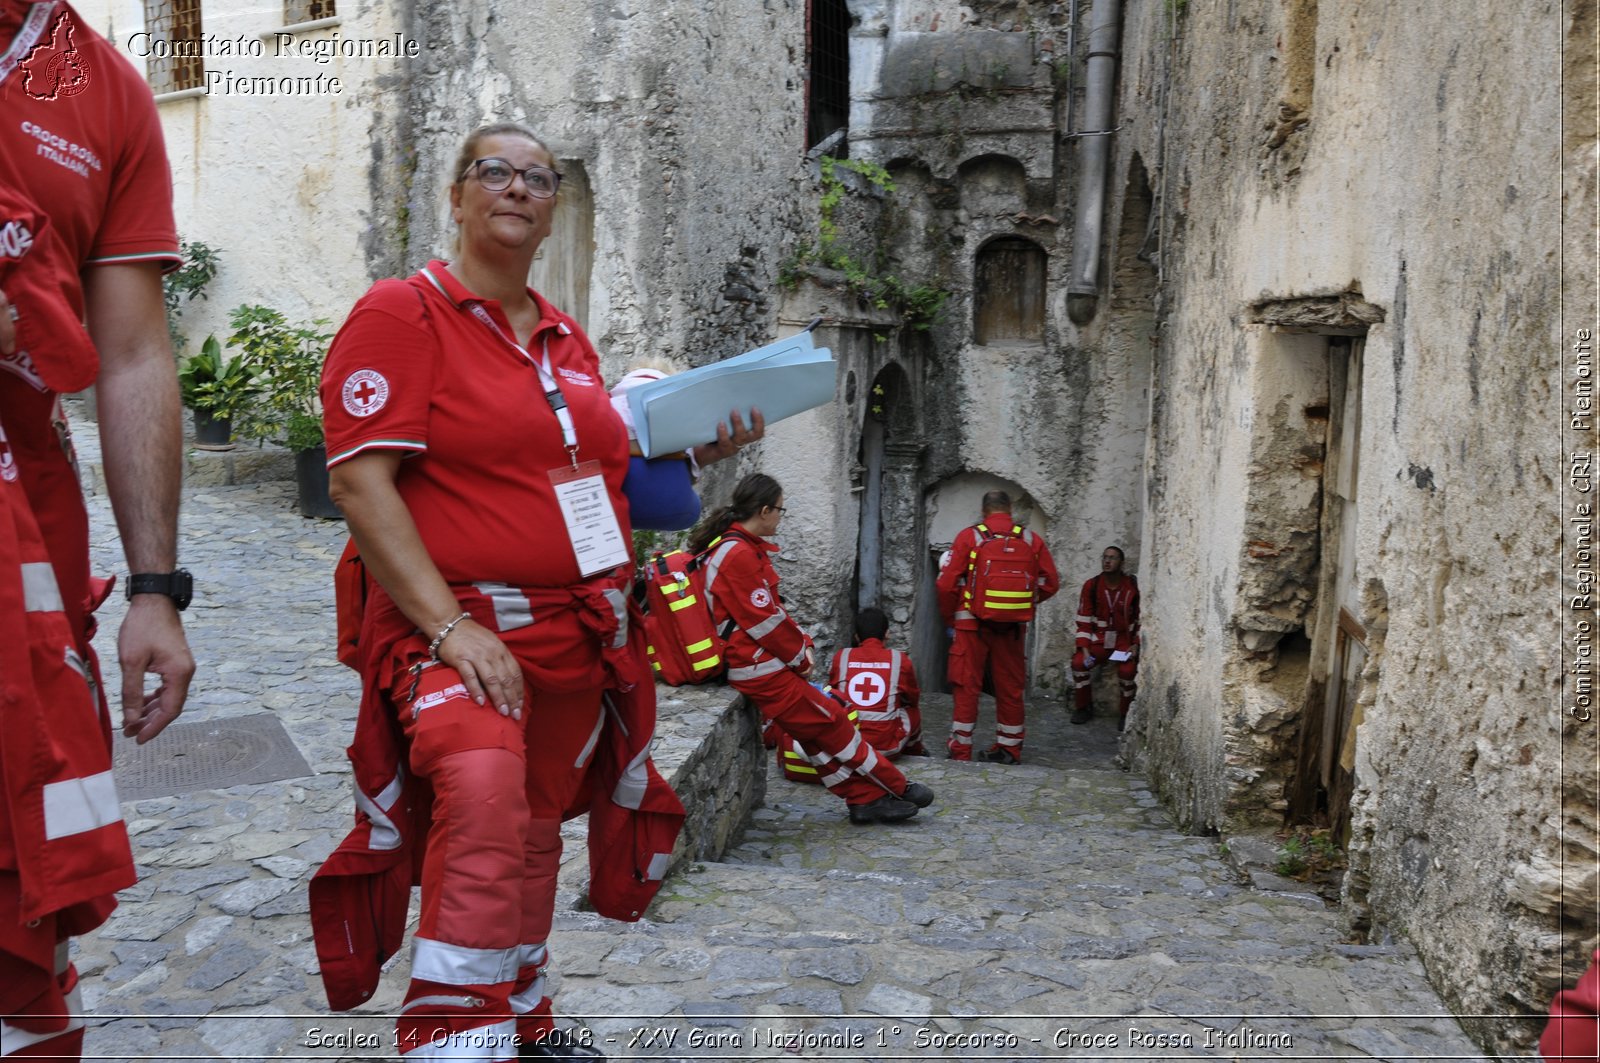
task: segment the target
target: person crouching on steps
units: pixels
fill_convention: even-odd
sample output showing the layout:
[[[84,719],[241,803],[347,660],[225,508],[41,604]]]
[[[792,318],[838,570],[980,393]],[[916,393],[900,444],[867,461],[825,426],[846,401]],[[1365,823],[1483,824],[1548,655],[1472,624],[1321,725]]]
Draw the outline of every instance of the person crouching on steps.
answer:
[[[776,723],[799,743],[820,771],[821,782],[846,802],[851,821],[858,824],[896,822],[908,819],[933,802],[934,792],[924,784],[910,782],[849,723],[844,707],[806,680],[815,661],[810,640],[784,609],[778,594],[778,576],[769,558],[778,548],[767,540],[776,533],[784,513],[782,488],[774,478],[756,472],[738,483],[729,505],[719,508],[691,536],[689,547],[694,553],[707,553],[706,596],[719,630],[728,630],[726,652],[730,684],[754,703],[766,720]]]

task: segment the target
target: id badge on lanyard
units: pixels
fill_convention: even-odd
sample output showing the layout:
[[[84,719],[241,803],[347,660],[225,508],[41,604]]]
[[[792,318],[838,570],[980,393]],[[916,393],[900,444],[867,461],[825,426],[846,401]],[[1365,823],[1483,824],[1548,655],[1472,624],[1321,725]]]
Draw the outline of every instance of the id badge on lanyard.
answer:
[[[473,303],[471,310],[476,317],[538,370],[545,398],[560,425],[571,465],[548,470],[570,543],[581,575],[587,578],[631,561],[631,550],[621,531],[598,460],[577,461],[578,443],[574,422],[550,365],[548,335],[545,339],[541,359],[537,359],[503,332],[481,305]]]

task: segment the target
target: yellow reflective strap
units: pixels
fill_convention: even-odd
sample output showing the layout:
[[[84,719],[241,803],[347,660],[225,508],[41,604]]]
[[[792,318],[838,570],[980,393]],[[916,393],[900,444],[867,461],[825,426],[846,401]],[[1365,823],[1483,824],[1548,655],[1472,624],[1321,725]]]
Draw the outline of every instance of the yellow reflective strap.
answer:
[[[785,770],[789,772],[814,775],[818,774],[817,768],[795,764],[785,764]]]
[[[1033,597],[1033,591],[1021,591],[1015,592],[996,590],[991,590],[986,592],[987,597],[1028,598]]]
[[[686,652],[690,654],[696,654],[711,648],[713,644],[713,640],[709,638],[702,641],[685,647]]]
[[[714,656],[703,661],[693,662],[692,666],[695,671],[707,670],[716,667],[721,664],[720,657]]]
[[[1023,610],[1031,608],[1031,603],[1012,603],[992,602],[985,600],[984,607],[988,609],[1005,610]]]
[[[677,611],[697,603],[697,598],[693,595],[674,602],[669,603],[670,610]]]

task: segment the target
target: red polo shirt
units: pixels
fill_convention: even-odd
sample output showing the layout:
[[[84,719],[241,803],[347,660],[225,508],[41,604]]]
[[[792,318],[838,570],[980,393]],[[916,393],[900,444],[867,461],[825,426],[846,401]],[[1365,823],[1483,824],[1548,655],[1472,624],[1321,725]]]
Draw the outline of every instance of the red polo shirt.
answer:
[[[171,198],[171,178],[155,104],[141,74],[67,4],[0,0],[0,185],[20,192],[49,219],[49,237],[28,250],[28,270],[51,285],[71,316],[83,317],[82,271],[92,266],[154,261],[169,269],[179,264]],[[34,329],[23,331],[28,350],[0,360],[0,414],[30,503],[41,529],[74,632],[81,632],[88,589],[88,529],[78,479],[51,424],[57,401],[41,376],[41,366],[52,365],[44,374],[61,387],[82,388],[93,378],[98,362],[78,328],[58,333],[62,345]],[[15,251],[21,217],[10,211],[0,218],[0,238]],[[44,318],[44,311],[23,291],[16,307],[36,328]]]
[[[138,71],[66,3],[30,3],[0,0],[0,53],[12,49],[0,59],[0,180],[21,186],[50,219],[58,247],[51,250],[75,312],[84,311],[77,277],[82,266],[155,260],[170,268],[179,263],[171,200],[171,180],[160,124],[148,86]]]
[[[474,313],[480,306],[508,338],[514,334],[498,302],[477,297],[436,260],[414,278],[379,282],[358,302],[333,342],[323,370],[322,391],[329,468],[374,448],[407,451],[396,482],[432,559],[448,583],[495,581],[530,587],[568,586],[581,579],[550,477],[550,470],[571,467],[560,426],[533,363]],[[551,370],[574,421],[579,461],[598,460],[624,535],[629,533],[627,504],[621,490],[630,457],[626,432],[609,401],[593,347],[574,321],[530,289],[542,315],[525,351],[536,360],[548,349]]]

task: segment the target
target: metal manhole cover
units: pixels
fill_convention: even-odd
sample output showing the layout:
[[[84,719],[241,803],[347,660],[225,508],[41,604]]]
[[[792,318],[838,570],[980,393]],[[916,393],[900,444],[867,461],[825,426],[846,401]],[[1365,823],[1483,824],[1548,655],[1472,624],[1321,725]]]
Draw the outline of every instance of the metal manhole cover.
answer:
[[[263,713],[211,721],[173,724],[154,740],[142,746],[123,741],[116,742],[113,769],[120,800],[127,801],[309,776],[313,773],[275,715]]]

